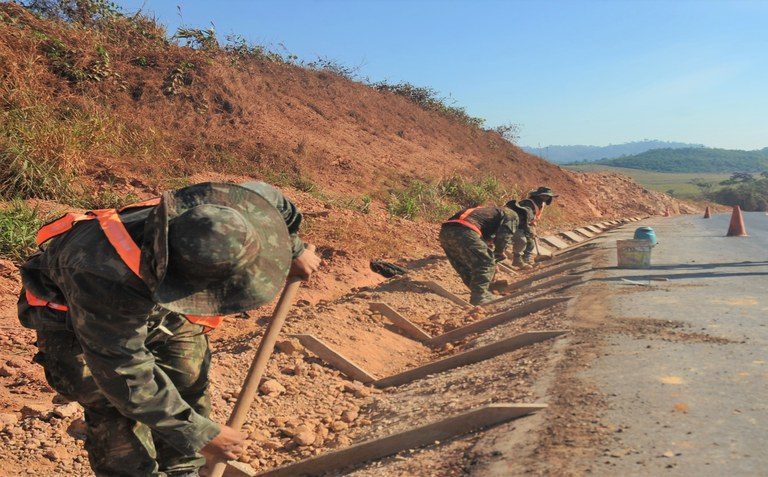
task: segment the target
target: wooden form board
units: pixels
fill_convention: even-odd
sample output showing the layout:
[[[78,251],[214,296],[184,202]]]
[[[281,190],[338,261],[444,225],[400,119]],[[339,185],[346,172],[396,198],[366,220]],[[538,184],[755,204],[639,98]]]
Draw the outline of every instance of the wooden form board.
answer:
[[[543,292],[552,294],[558,292],[584,281],[584,275],[567,275],[541,282],[537,284],[501,297],[482,306],[493,306],[499,303],[516,299],[522,296],[531,297],[531,295],[535,296]]]
[[[342,355],[331,348],[321,340],[310,334],[297,334],[291,336],[297,339],[306,349],[315,354],[321,359],[340,371],[352,379],[365,383],[369,383],[375,381],[375,377]]]
[[[564,231],[559,234],[574,242],[579,243],[583,242],[586,239],[572,231]]]
[[[584,228],[596,234],[599,234],[603,232],[602,229],[593,225],[591,225],[584,227]]]
[[[438,373],[444,372],[455,368],[477,363],[523,347],[532,344],[559,336],[568,332],[564,330],[555,330],[553,331],[534,331],[520,334],[494,343],[444,358],[440,360],[387,377],[378,380],[373,383],[376,387],[383,388],[402,385]]]
[[[381,314],[391,322],[407,336],[417,341],[423,342],[430,340],[432,337],[418,326],[411,322],[396,311],[384,303],[373,302],[368,305],[373,312]]]
[[[387,436],[362,442],[340,450],[334,451],[257,474],[239,474],[233,477],[301,477],[317,476],[351,467],[396,454],[404,450],[420,448],[483,428],[500,424],[545,408],[545,404],[491,404],[464,412],[448,418]]]
[[[511,267],[501,262],[497,263],[498,268],[506,273],[507,273],[514,276],[518,275],[518,272]]]
[[[459,305],[468,308],[473,306],[470,303],[458,296],[447,290],[436,282],[432,281],[423,281],[422,284],[428,288],[434,293],[448,299],[453,302]]]
[[[555,236],[552,235],[540,237],[541,241],[546,243],[556,248],[561,250],[567,248],[568,248],[568,244],[563,241]]]
[[[469,324],[432,338],[425,343],[431,346],[438,346],[459,340],[469,335],[479,333],[513,320],[518,319],[551,307],[557,304],[570,300],[572,297],[557,297],[553,298],[545,298],[532,301],[495,315]]]
[[[595,235],[590,231],[584,228],[578,228],[574,230],[576,232],[583,235],[588,238],[593,238]]]

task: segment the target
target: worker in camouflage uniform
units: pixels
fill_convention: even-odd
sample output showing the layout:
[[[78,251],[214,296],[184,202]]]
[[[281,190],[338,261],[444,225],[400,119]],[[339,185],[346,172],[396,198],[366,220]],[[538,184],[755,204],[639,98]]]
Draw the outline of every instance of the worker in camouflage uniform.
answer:
[[[534,211],[528,223],[524,226],[520,227],[515,235],[513,242],[513,265],[519,268],[525,269],[532,268],[534,262],[533,253],[536,249],[536,226],[538,221],[541,217],[545,205],[551,205],[554,198],[559,196],[553,193],[552,189],[542,186],[535,190],[530,191],[527,198],[519,201],[519,204]]]
[[[496,272],[496,263],[505,259],[505,250],[511,243],[520,223],[527,223],[528,217],[533,211],[519,205],[514,201],[510,201],[503,207],[483,207],[466,209],[456,214],[442,224],[439,238],[448,260],[471,292],[470,303],[474,305],[481,305],[493,300],[495,296],[488,290]]]
[[[296,236],[302,217],[297,208],[274,187],[256,182],[241,185],[217,183],[196,184],[120,210],[99,210],[84,214],[69,214],[42,228],[37,237],[42,249],[22,266],[23,289],[19,301],[19,318],[24,326],[37,330],[37,362],[43,365],[48,382],[59,394],[84,406],[87,429],[86,449],[96,476],[195,476],[205,460],[201,453],[217,459],[232,459],[242,452],[243,435],[230,427],[210,421],[209,376],[210,354],[206,332],[222,321],[221,315],[243,312],[272,301],[290,274],[306,279],[319,268],[320,259]]]

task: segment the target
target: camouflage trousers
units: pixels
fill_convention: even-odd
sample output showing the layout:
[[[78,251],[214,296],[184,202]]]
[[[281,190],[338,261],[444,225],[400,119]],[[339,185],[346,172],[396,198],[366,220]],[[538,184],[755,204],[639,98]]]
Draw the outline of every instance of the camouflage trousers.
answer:
[[[70,400],[79,402],[84,407],[87,426],[86,447],[92,469],[97,476],[193,476],[206,461],[201,454],[184,455],[160,439],[153,437],[150,427],[122,416],[99,390],[84,360],[81,347],[73,332],[66,330],[38,330],[37,344],[40,351],[34,360],[43,365],[48,383],[59,393]],[[191,323],[179,315],[169,314],[162,323],[172,335],[156,327],[149,334],[145,344],[155,358],[155,363],[172,381],[185,401],[199,414],[208,418],[211,408],[208,393],[210,354],[207,338],[202,332],[202,327]]]
[[[513,253],[516,260],[522,260],[523,262],[527,262],[531,261],[535,248],[535,242],[533,236],[527,236],[524,230],[518,228],[513,237],[513,241],[512,245],[513,249]]]
[[[441,229],[439,237],[441,245],[450,263],[459,275],[466,286],[470,289],[471,295],[470,303],[475,304],[494,297],[489,291],[489,287],[494,277],[496,270],[496,264],[491,250],[478,234],[469,228],[459,225],[444,225]]]

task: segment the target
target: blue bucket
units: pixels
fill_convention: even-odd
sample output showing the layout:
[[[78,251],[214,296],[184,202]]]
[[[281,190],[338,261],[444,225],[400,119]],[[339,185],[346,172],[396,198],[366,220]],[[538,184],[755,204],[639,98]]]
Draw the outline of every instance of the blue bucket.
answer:
[[[644,226],[646,227],[640,227],[635,230],[634,237],[635,240],[646,240],[651,242],[651,245],[657,245],[658,241],[654,230],[650,227]]]

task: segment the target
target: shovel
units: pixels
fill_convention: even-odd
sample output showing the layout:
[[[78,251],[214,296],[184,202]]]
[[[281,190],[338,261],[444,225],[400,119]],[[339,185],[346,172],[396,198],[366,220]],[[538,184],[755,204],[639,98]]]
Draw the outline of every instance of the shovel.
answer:
[[[270,357],[274,349],[275,344],[288,313],[294,301],[301,282],[300,278],[293,277],[288,279],[287,283],[280,297],[257,351],[246,377],[242,388],[229,419],[227,425],[239,431],[244,423],[257,391],[260,382]],[[228,461],[219,461],[213,465],[208,477],[222,477],[228,465]],[[311,245],[307,249],[314,249]]]

